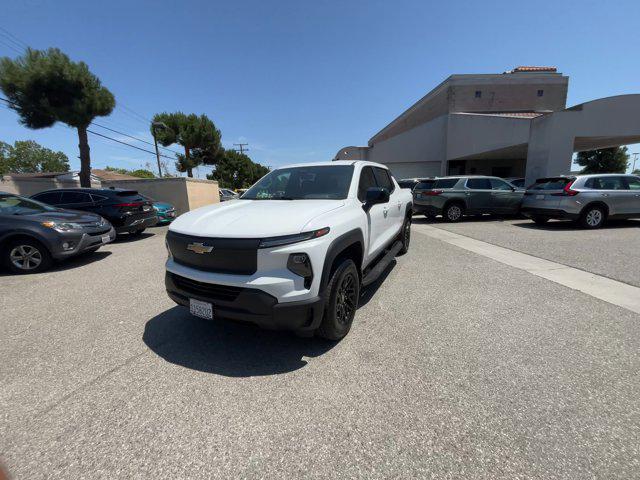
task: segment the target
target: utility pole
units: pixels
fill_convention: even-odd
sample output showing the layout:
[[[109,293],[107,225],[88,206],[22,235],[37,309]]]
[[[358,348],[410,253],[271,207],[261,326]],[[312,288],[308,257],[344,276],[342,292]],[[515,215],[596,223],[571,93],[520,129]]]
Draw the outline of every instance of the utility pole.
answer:
[[[632,154],[634,157],[632,170],[632,174],[635,170],[636,162],[639,154],[640,153],[636,152]]]
[[[159,178],[162,178],[162,172],[161,167],[160,156],[157,139],[156,134],[156,129],[164,129],[168,128],[164,123],[160,122],[152,122],[152,129],[156,154],[158,170]]]
[[[235,143],[232,145],[240,147],[239,148],[239,150],[241,154],[244,154],[245,151],[249,151],[249,148],[243,148],[249,144],[247,143]]]

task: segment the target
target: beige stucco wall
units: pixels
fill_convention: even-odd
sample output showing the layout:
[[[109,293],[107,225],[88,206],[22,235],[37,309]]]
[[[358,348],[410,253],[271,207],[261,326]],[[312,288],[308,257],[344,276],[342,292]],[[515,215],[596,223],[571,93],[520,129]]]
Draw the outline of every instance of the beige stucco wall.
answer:
[[[188,197],[188,201],[189,209],[191,210],[214,203],[219,203],[220,199],[217,181],[194,179],[186,178],[186,189]]]
[[[190,179],[182,177],[176,178],[150,179],[128,180],[104,181],[102,183],[103,187],[112,187],[136,190],[142,194],[155,200],[170,203],[176,208],[178,215],[198,207],[219,202],[219,198],[218,185],[216,181]]]
[[[0,191],[25,196],[30,196],[45,190],[60,188],[76,188],[80,187],[79,181],[59,181],[55,179],[45,178],[13,178],[9,176],[2,176],[0,179]],[[99,188],[100,183],[92,183],[92,187]]]

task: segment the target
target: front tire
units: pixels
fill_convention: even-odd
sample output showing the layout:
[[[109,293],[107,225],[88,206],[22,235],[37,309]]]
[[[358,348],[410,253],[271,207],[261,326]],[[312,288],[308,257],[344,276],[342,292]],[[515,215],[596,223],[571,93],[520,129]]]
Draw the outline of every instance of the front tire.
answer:
[[[143,228],[132,232],[131,233],[132,236],[140,236],[146,229],[147,228]]]
[[[47,248],[35,239],[24,238],[26,239],[19,239],[9,242],[2,254],[4,262],[11,272],[19,274],[26,274],[43,272],[51,266],[52,262],[52,258]]]
[[[535,216],[531,219],[538,225],[542,225],[546,224],[549,220],[549,218],[548,217],[540,216]]]
[[[354,262],[350,259],[345,259],[338,266],[333,273],[326,288],[324,295],[325,305],[324,317],[318,331],[319,336],[329,340],[340,340],[349,332],[356,312],[360,291],[360,281],[357,269]]]
[[[398,255],[403,255],[407,253],[409,248],[411,233],[411,217],[406,217],[401,230],[398,240],[402,242],[402,247],[398,253]]]
[[[458,222],[462,219],[464,212],[464,207],[460,203],[454,202],[446,206],[443,212],[443,216],[446,221],[453,223]]]
[[[584,228],[590,229],[594,229],[601,228],[604,224],[606,220],[606,212],[604,208],[600,206],[595,206],[591,207],[587,207],[580,217],[579,221],[580,225]]]

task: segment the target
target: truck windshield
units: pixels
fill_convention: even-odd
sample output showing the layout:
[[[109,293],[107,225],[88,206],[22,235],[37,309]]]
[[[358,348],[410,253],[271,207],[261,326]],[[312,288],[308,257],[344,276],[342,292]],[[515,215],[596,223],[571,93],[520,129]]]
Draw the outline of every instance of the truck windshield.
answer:
[[[347,197],[353,173],[353,165],[328,165],[324,166],[296,167],[277,169],[268,174],[242,195],[241,199],[248,200],[297,200],[320,199],[343,199]]]

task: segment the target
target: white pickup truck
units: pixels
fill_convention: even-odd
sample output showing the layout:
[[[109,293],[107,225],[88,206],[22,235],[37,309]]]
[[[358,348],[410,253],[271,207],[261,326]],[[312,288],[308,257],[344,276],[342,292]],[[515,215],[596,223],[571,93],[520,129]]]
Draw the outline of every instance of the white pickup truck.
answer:
[[[166,263],[166,287],[168,294],[176,303],[190,308],[192,314],[208,319],[221,318],[251,322],[267,328],[292,330],[303,336],[316,334],[334,341],[345,336],[350,329],[358,303],[361,288],[375,281],[396,255],[406,253],[410,240],[412,198],[410,190],[402,190],[384,165],[363,161],[336,161],[294,165],[276,169],[265,176],[238,199],[197,209],[179,217],[171,224],[166,240],[169,258]]]

